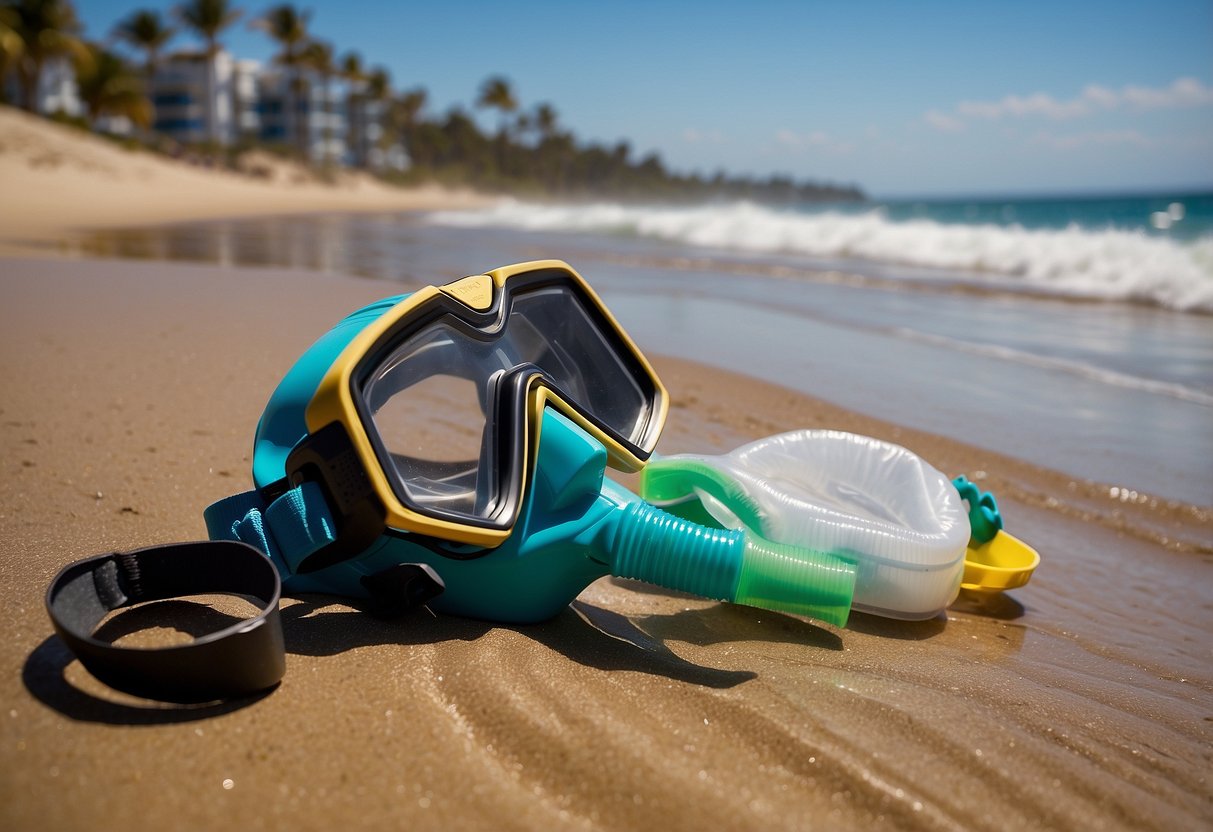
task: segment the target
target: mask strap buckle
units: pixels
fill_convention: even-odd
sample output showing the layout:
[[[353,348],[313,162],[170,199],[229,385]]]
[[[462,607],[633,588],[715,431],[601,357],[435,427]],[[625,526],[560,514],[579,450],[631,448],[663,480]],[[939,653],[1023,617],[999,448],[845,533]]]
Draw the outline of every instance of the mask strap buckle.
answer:
[[[396,618],[417,607],[425,604],[442,593],[446,589],[443,580],[429,565],[421,563],[401,563],[362,577],[359,582],[370,594],[370,604],[366,612],[380,618]]]

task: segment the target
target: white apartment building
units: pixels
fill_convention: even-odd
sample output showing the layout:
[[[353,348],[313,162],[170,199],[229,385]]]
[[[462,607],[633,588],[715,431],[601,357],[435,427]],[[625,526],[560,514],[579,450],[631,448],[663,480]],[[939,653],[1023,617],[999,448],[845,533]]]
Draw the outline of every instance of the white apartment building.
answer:
[[[155,114],[154,130],[184,143],[211,143],[226,145],[259,133],[257,110],[259,64],[253,61],[237,61],[224,50],[208,57],[205,53],[181,52],[168,56],[154,73],[149,91]]]
[[[306,158],[315,163],[340,165],[348,163],[346,103],[347,85],[343,80],[324,78],[311,71],[270,70],[260,76],[259,102],[260,136],[264,142],[283,145],[301,151]]]
[[[355,165],[381,171],[406,169],[410,161],[402,144],[383,141],[388,103],[365,94],[365,83],[354,84],[306,70],[296,72],[278,68],[263,71],[257,61],[239,60],[222,50],[210,57],[201,52],[178,52],[164,57],[147,87],[154,114],[152,130],[185,144],[213,144],[225,146],[253,139],[302,151],[308,160],[318,164]],[[84,115],[85,109],[79,97],[72,63],[64,57],[46,62],[38,89],[38,110],[43,114]],[[110,132],[129,133],[134,129],[126,119],[106,117],[96,127]],[[15,75],[10,75],[6,89],[10,101],[20,100],[20,89]]]
[[[385,139],[389,102],[368,96],[366,82],[351,82],[346,101],[346,108],[348,128],[347,139],[349,162],[353,165],[378,171],[393,170],[399,171],[407,168],[409,161],[405,149],[398,141],[388,144]]]
[[[74,67],[70,60],[64,56],[56,56],[49,59],[44,63],[36,92],[36,112],[45,115],[61,114],[74,117],[83,115],[85,109],[79,97]],[[9,73],[5,87],[6,98],[9,102],[22,103],[22,88],[16,72]]]
[[[239,60],[234,62],[232,83],[234,116],[234,133],[233,138],[236,142],[252,139],[259,139],[261,130],[259,112],[261,68],[259,62],[252,60]]]

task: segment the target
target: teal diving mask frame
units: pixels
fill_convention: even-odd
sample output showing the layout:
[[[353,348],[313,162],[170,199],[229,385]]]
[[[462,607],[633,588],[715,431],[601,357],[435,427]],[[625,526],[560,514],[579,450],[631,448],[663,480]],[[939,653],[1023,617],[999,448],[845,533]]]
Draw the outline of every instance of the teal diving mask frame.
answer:
[[[269,503],[302,483],[313,482],[321,488],[336,525],[334,541],[291,566],[291,572],[306,573],[349,559],[384,534],[429,538],[447,544],[453,558],[491,549],[507,539],[517,518],[543,423],[542,415],[548,407],[564,414],[607,448],[612,466],[624,471],[638,471],[649,458],[664,423],[669,397],[653,369],[582,278],[560,261],[540,261],[505,268],[373,304],[343,320],[300,359],[271,398],[255,439],[254,476],[259,495]]]

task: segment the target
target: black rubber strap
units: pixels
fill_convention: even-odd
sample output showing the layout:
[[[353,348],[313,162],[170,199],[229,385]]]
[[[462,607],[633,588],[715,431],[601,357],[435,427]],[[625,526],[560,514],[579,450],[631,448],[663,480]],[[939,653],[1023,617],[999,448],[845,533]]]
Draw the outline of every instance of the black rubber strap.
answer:
[[[147,698],[179,703],[198,703],[249,695],[278,684],[285,671],[285,650],[278,605],[282,587],[275,566],[255,548],[236,541],[202,541],[149,547],[129,552],[99,555],[69,564],[54,578],[46,595],[46,605],[56,632],[91,674],[114,689]],[[258,615],[198,638],[187,644],[158,648],[125,648],[97,639],[93,634],[109,611],[147,601],[214,592],[254,597],[263,603]]]

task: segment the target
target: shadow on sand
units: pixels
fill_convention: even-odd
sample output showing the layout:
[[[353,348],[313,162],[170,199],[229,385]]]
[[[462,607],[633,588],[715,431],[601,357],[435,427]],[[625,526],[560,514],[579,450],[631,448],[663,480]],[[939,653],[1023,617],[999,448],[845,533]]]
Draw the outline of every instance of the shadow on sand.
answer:
[[[838,635],[792,616],[725,604],[636,619],[577,600],[554,619],[540,624],[510,626],[513,630],[581,665],[603,671],[625,670],[652,674],[689,684],[728,689],[757,677],[753,671],[713,669],[688,661],[666,646],[667,640],[704,646],[729,641],[771,641],[794,642],[832,651],[843,649]],[[153,725],[193,721],[229,713],[248,706],[271,694],[271,689],[252,697],[192,705],[184,705],[141,699],[108,689],[74,664],[75,658],[58,637],[51,635],[29,654],[21,675],[30,694],[49,707],[75,720],[125,725]],[[472,641],[503,625],[415,610],[398,619],[386,620],[354,612],[338,599],[308,595],[284,604],[281,610],[286,650],[297,655],[329,656],[362,646],[432,644],[448,641]],[[175,599],[125,609],[104,623],[95,636],[110,643],[139,632],[160,628],[197,637],[237,623],[241,618],[192,601]]]

